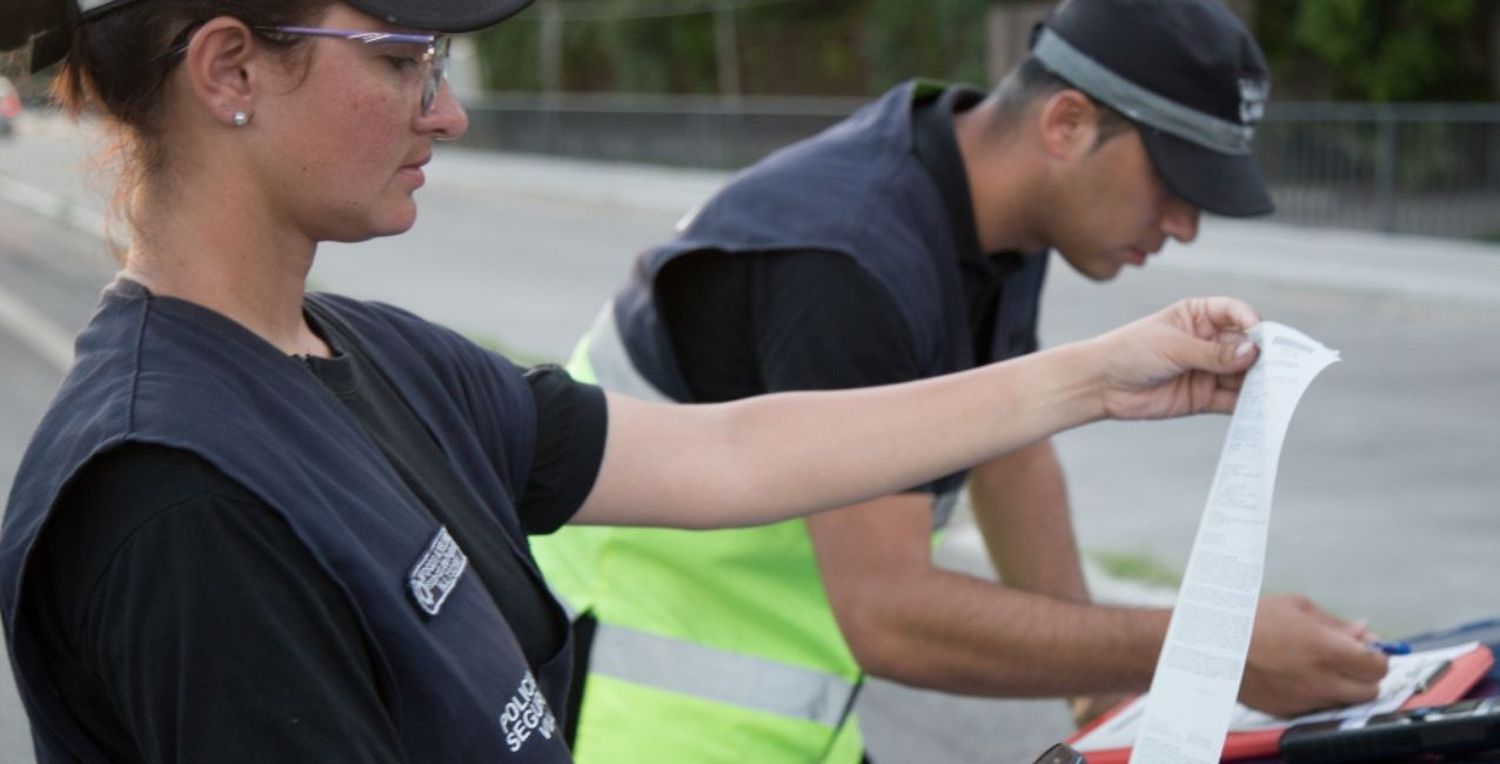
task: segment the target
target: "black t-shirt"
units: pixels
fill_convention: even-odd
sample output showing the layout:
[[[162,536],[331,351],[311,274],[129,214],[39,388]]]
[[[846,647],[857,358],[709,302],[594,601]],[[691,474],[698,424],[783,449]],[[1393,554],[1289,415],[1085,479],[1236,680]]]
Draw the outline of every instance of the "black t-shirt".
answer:
[[[685,255],[667,264],[656,277],[655,296],[685,380],[696,401],[714,402],[779,391],[850,388],[911,381],[924,376],[915,341],[891,294],[846,254],[810,249],[740,254],[706,251]],[[1019,263],[1019,253],[982,254],[978,240],[967,177],[953,131],[952,114],[972,107],[983,94],[954,87],[914,110],[913,123],[919,157],[940,190],[952,229],[968,310],[976,363],[989,363],[1000,295],[1000,281]]]
[[[361,625],[345,596],[275,511],[203,459],[185,450],[132,443],[91,461],[60,500],[34,551],[23,606],[30,607],[44,655],[66,701],[112,760],[301,761],[307,760],[398,761],[403,759]],[[351,411],[412,491],[464,548],[482,584],[496,601],[533,667],[552,657],[564,642],[567,625],[554,609],[542,582],[517,558],[488,509],[463,489],[435,442],[397,392],[354,342],[332,325],[318,326],[339,355],[332,359],[308,358],[308,369]],[[538,410],[538,434],[533,468],[517,511],[528,533],[550,533],[572,516],[590,489],[602,458],[606,412],[600,390],[576,383],[557,367],[542,367],[527,375]]]

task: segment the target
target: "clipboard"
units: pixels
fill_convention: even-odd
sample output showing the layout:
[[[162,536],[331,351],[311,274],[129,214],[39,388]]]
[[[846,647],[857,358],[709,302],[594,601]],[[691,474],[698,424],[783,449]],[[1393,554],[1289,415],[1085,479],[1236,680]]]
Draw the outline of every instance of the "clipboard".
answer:
[[[1411,695],[1399,708],[1406,709],[1447,704],[1458,700],[1485,676],[1496,662],[1490,647],[1480,644],[1470,651],[1452,659],[1442,674],[1432,681],[1426,689]],[[1120,715],[1133,713],[1138,716],[1144,711],[1144,704],[1137,702],[1142,696],[1136,696],[1117,705],[1069,737],[1066,742],[1079,750],[1088,764],[1128,764],[1131,751],[1130,747],[1086,749],[1077,743],[1097,729],[1117,719]],[[1284,724],[1269,728],[1228,733],[1221,757],[1222,761],[1277,757],[1280,737],[1289,725]]]

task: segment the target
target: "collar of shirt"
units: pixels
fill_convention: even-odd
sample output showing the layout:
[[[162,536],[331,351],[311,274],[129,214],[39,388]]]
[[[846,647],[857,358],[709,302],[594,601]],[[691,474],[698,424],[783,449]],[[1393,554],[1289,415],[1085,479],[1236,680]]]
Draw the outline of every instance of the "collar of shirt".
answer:
[[[919,95],[913,104],[913,137],[916,154],[937,185],[949,214],[969,314],[976,361],[982,363],[990,357],[996,312],[1005,278],[1021,266],[1022,253],[1009,251],[985,255],[980,248],[967,176],[954,132],[953,116],[974,106],[984,98],[984,92],[956,84],[924,99]]]

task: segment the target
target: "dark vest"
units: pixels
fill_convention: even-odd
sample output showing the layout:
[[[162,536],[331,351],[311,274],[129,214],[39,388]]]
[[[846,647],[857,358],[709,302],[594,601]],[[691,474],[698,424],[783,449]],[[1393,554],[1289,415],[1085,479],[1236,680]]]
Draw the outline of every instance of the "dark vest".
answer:
[[[822,134],[782,150],[738,174],[696,213],[676,240],[641,255],[630,280],[614,299],[615,320],[633,366],[662,392],[679,402],[692,400],[653,298],[653,285],[662,268],[677,257],[699,252],[742,253],[814,249],[846,254],[886,289],[911,332],[926,377],[972,368],[975,363],[967,303],[958,262],[959,247],[942,190],[920,158],[913,124],[914,104],[938,97],[941,90],[914,81],[897,87]],[[1031,350],[1023,340],[1032,336],[1046,263],[1046,253],[1025,256],[1004,280],[991,360],[999,361]]]
[[[0,604],[16,678],[30,717],[39,760],[104,761],[71,716],[42,664],[33,633],[19,606],[29,551],[67,483],[90,458],[126,442],[154,443],[194,451],[277,510],[344,594],[366,632],[388,710],[410,761],[568,761],[570,757],[549,707],[562,710],[571,650],[565,647],[533,676],[504,618],[473,572],[463,570],[461,552],[409,490],[346,409],[299,363],[222,315],[181,300],[154,297],[134,282],[122,281],[107,290],[100,310],[77,341],[77,359],[23,459],[0,533]],[[309,309],[346,326],[425,424],[476,498],[491,510],[520,557],[527,544],[514,508],[531,466],[536,426],[532,395],[517,369],[457,336],[396,309],[327,296],[308,296]]]
[[[677,400],[691,400],[654,303],[651,289],[660,270],[673,259],[694,252],[715,251],[729,254],[808,249],[847,254],[885,288],[911,330],[925,374],[938,375],[973,367],[974,361],[966,302],[957,261],[958,247],[940,188],[918,158],[913,127],[913,104],[939,95],[938,90],[909,81],[820,135],[782,150],[738,174],[696,213],[677,239],[643,254],[637,261],[631,279],[615,298],[615,318],[634,365],[663,392]],[[1045,269],[1045,255],[1038,253],[1010,275],[1005,287],[1005,300],[998,315],[997,338],[1009,338],[1035,324],[1037,298]],[[997,361],[1019,352],[998,346]]]

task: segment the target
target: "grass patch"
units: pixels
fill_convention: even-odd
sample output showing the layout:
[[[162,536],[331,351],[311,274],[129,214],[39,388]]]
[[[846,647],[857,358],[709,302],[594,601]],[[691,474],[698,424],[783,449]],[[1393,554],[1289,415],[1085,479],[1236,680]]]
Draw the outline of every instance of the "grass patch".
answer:
[[[1181,585],[1181,573],[1144,553],[1138,553],[1092,550],[1084,552],[1086,556],[1112,577],[1147,584],[1176,588]]]

